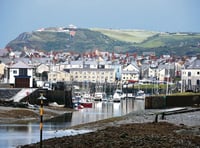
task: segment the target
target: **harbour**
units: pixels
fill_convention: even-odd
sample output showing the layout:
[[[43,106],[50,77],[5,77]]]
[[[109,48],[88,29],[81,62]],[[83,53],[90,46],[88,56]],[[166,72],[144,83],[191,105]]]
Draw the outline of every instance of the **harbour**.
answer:
[[[75,111],[71,113],[67,113],[52,119],[45,121],[44,122],[43,129],[44,139],[69,135],[73,133],[77,133],[77,134],[86,132],[88,131],[75,131],[55,132],[61,130],[77,125],[96,121],[113,117],[116,117],[125,115],[135,110],[140,109],[144,102],[137,102],[142,100],[124,99],[126,100],[121,100],[121,102],[115,102],[97,101],[93,102],[93,104],[92,108],[86,108]],[[39,142],[39,121],[37,122],[30,122],[26,124],[0,124],[0,147],[15,147],[19,145],[31,144],[32,143]],[[135,107],[134,104],[138,104]],[[45,106],[44,109],[45,111]]]

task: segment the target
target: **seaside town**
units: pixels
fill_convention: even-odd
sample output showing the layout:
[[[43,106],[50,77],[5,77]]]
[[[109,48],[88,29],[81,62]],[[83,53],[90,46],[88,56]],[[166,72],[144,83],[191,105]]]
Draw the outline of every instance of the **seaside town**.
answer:
[[[48,89],[55,89],[55,85],[58,81],[67,84],[77,83],[79,87],[88,87],[87,84],[112,85],[120,89],[129,84],[168,84],[174,86],[162,93],[167,93],[165,94],[180,92],[185,92],[189,91],[194,92],[199,92],[200,81],[199,77],[200,73],[199,69],[200,59],[199,55],[178,57],[177,55],[162,55],[158,57],[154,52],[145,52],[141,55],[137,55],[137,53],[128,53],[124,54],[104,52],[96,50],[92,52],[84,53],[61,52],[57,51],[45,52],[35,50],[24,47],[24,51],[12,51],[12,49],[8,48],[0,50],[1,63],[0,64],[0,71],[1,85],[17,88],[23,87],[26,88],[41,88],[45,87]],[[96,91],[103,91],[102,89],[100,90],[93,90],[93,94]],[[156,91],[150,93],[159,93],[159,90]]]
[[[86,148],[90,147],[99,148],[200,148],[200,22],[198,17],[200,1],[194,0],[170,0],[135,0],[117,1],[107,0],[96,1],[86,0],[82,1],[50,0],[21,0],[15,1],[1,0],[0,6],[1,25],[0,30],[0,148]]]
[[[49,103],[45,105],[47,112],[44,116],[45,120],[68,113],[74,112],[68,108],[81,110],[87,114],[87,109],[96,108],[99,102],[103,105],[107,104],[106,108],[110,108],[109,104],[113,106],[112,108],[120,103],[121,109],[114,110],[111,112],[120,111],[121,119],[110,118],[114,121],[106,121],[103,126],[99,123],[86,125],[91,122],[89,118],[84,118],[84,122],[77,122],[77,124],[87,123],[82,128],[93,129],[98,126],[98,128],[106,128],[109,123],[113,123],[119,120],[119,124],[155,122],[162,130],[166,135],[165,127],[170,125],[162,125],[159,118],[162,114],[162,121],[167,116],[177,114],[187,113],[180,117],[170,118],[169,123],[192,125],[198,127],[199,100],[200,72],[199,68],[200,62],[200,55],[178,57],[175,55],[164,55],[158,56],[153,52],[145,52],[141,55],[134,53],[121,54],[117,53],[102,52],[97,50],[86,53],[61,52],[57,51],[45,52],[25,47],[22,51],[14,51],[10,48],[0,49],[1,60],[0,67],[1,84],[1,95],[0,100],[1,106],[1,122],[4,123],[28,122],[37,120],[39,107],[40,103],[36,100],[44,97],[38,95],[42,93]],[[186,94],[187,97],[179,96],[173,96],[173,94]],[[147,109],[166,109],[165,111],[157,110],[152,112]],[[53,142],[51,140],[45,143],[50,147]],[[79,146],[87,147],[89,145],[80,143]],[[49,95],[49,93],[58,91],[58,94]],[[61,92],[68,92],[64,96],[60,96]],[[194,97],[189,94],[189,98],[187,93],[195,93]],[[189,124],[184,122],[182,118],[187,121],[190,120]],[[129,106],[128,111],[122,106]],[[117,137],[113,137],[113,141],[117,141]],[[115,147],[122,146],[121,144],[116,144]],[[141,133],[145,136],[145,133],[142,129]],[[58,135],[62,137],[62,133],[58,132]],[[140,115],[135,115],[134,110]],[[152,128],[145,124],[146,128]],[[20,145],[19,142],[12,145]],[[94,139],[95,134],[90,136]],[[133,144],[127,143],[128,147]],[[31,144],[24,147],[31,147]],[[132,101],[127,104],[127,100]],[[134,107],[129,105],[134,103]],[[187,117],[192,115],[192,119]],[[188,132],[193,134],[193,130]],[[158,145],[154,143],[150,146]],[[76,116],[80,118],[81,114]],[[107,144],[104,140],[104,146]],[[143,143],[149,143],[144,140]],[[76,147],[76,144],[70,143]],[[26,142],[21,145],[28,144]],[[99,118],[94,120],[99,121]],[[57,120],[58,124],[61,121]],[[117,133],[112,135],[117,136]],[[138,103],[137,101],[143,101]],[[126,111],[124,114],[124,108]],[[27,110],[22,109],[27,108]]]

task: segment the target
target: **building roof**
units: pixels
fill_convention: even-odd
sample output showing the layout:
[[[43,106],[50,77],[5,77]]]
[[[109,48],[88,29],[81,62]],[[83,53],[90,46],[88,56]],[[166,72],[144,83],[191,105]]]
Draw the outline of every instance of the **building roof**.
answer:
[[[14,64],[9,67],[12,68],[28,68],[26,69],[31,68],[32,68],[32,67],[28,65],[21,61],[19,61],[19,62]]]
[[[188,69],[200,69],[200,59],[197,59],[191,63],[187,68]]]

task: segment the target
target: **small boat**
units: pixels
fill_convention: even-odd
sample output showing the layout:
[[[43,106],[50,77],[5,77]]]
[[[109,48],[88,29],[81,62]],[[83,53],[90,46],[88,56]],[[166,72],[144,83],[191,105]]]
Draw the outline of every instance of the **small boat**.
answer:
[[[92,108],[92,102],[80,102],[80,106],[81,105],[85,108]]]
[[[64,104],[60,105],[56,102],[52,102],[52,103],[47,104],[52,107],[59,107],[63,108],[65,105]]]
[[[117,89],[114,94],[113,97],[112,101],[115,102],[120,102],[122,98],[123,100],[124,96],[122,90]]]
[[[80,108],[82,108],[82,107],[85,108],[92,108],[92,104],[93,104],[90,99],[78,98],[77,98],[73,100],[74,107],[76,107],[80,105],[81,107]]]
[[[145,100],[145,95],[144,91],[140,90],[139,90],[136,95],[135,98],[135,100]]]
[[[93,99],[95,101],[102,101],[105,97],[106,99],[106,93],[104,92],[96,92]]]
[[[79,102],[79,104],[83,106],[85,108],[92,108],[92,104],[93,104],[90,99],[86,99],[82,98],[81,99]]]
[[[79,105],[78,104],[78,109],[83,109],[84,107],[85,106]]]

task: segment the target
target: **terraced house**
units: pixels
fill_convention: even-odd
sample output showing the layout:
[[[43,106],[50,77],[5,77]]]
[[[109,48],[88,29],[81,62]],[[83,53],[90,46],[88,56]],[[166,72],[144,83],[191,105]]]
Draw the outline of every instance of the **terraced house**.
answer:
[[[72,61],[68,64],[70,65],[66,65],[67,68],[66,68],[61,71],[52,71],[48,73],[48,81],[53,82],[61,81],[65,81],[70,82],[68,81],[84,82],[99,83],[103,83],[107,82],[110,83],[114,83],[116,78],[115,71],[115,69],[105,63],[93,61]]]
[[[8,67],[8,73],[7,78],[9,83],[12,87],[19,88],[26,88],[33,87],[33,67],[32,67],[28,65],[23,62],[20,61]]]
[[[182,91],[194,91],[199,92],[200,90],[200,55],[197,55],[197,58],[193,61],[187,66],[186,65],[185,69],[182,69],[181,82],[182,80]]]

